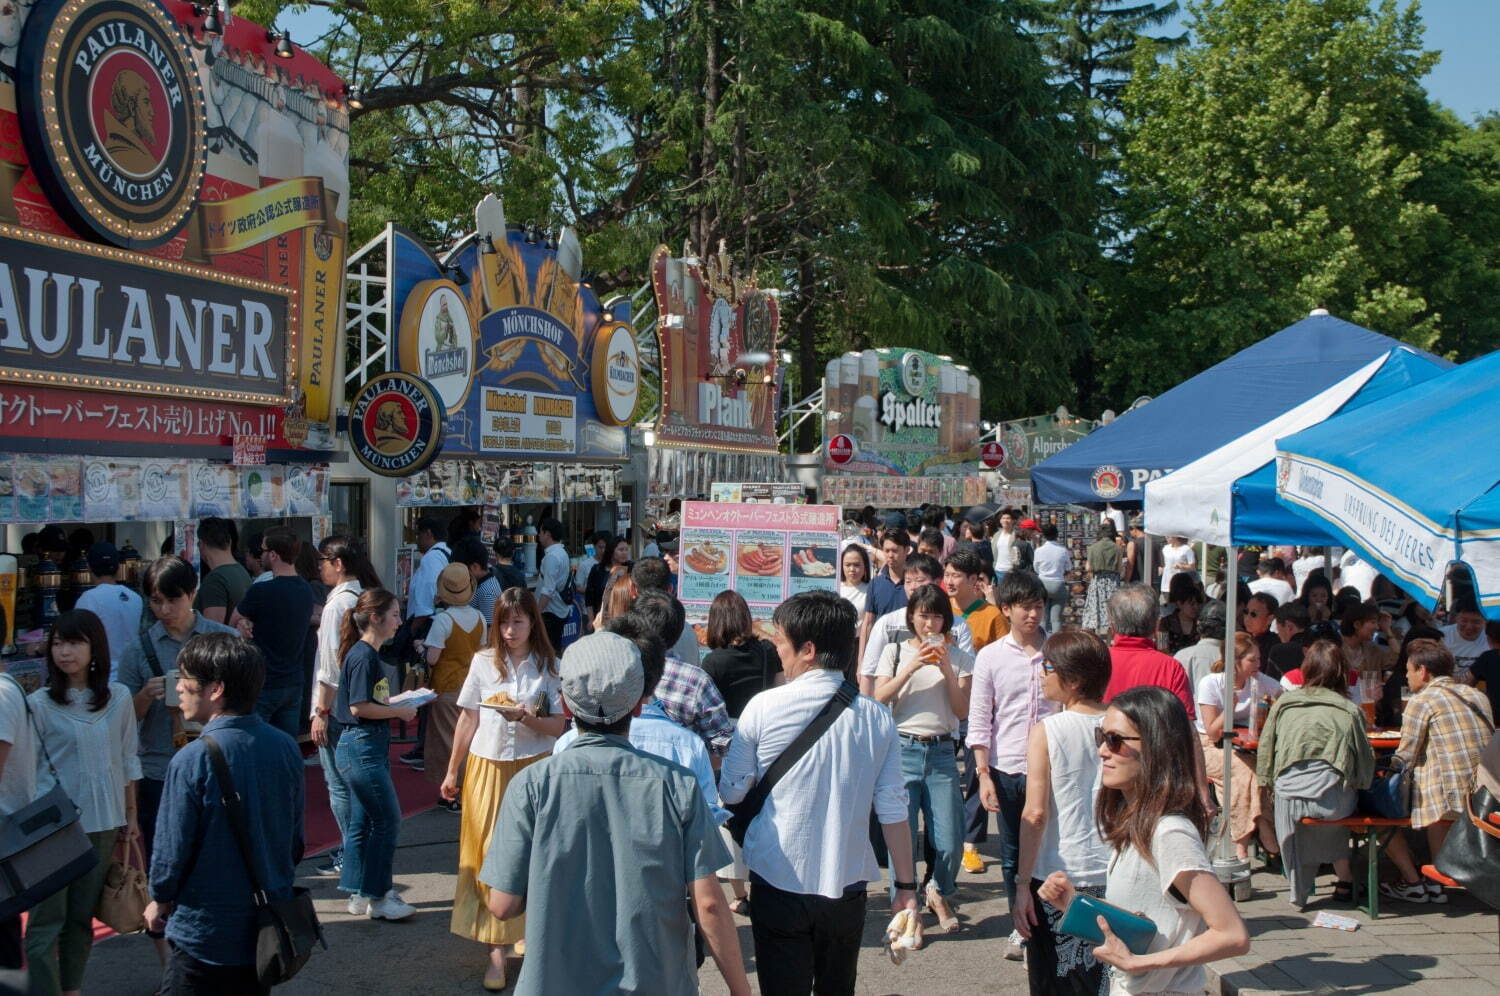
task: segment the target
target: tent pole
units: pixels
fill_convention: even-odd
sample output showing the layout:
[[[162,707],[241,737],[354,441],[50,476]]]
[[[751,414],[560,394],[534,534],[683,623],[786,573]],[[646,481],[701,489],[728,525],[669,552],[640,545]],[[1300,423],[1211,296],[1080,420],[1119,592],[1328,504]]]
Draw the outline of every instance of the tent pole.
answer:
[[[1237,663],[1234,650],[1238,615],[1238,548],[1230,544],[1226,549],[1226,585],[1225,589],[1226,623],[1223,656],[1224,693],[1222,735],[1222,790],[1220,794],[1220,831],[1217,841],[1216,862],[1229,863],[1236,861],[1236,853],[1232,836],[1230,816],[1235,693],[1234,674]]]

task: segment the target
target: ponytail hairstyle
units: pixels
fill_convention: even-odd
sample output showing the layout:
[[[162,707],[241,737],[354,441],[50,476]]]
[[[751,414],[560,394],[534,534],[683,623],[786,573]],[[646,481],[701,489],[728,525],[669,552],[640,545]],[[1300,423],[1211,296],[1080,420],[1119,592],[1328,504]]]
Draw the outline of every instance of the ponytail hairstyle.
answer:
[[[341,663],[378,616],[388,611],[397,600],[394,594],[382,588],[377,587],[363,590],[355,605],[343,618],[340,631],[340,642],[338,659]]]
[[[1131,688],[1112,699],[1108,705],[1131,721],[1141,739],[1130,743],[1140,756],[1139,783],[1129,798],[1121,790],[1100,785],[1095,804],[1095,821],[1100,834],[1117,853],[1132,845],[1146,860],[1154,862],[1150,846],[1160,821],[1171,815],[1184,816],[1202,836],[1207,833],[1209,818],[1198,793],[1194,758],[1202,754],[1183,703],[1167,689],[1150,685]]]
[[[552,646],[541,616],[537,600],[531,591],[522,587],[513,587],[503,590],[496,600],[492,616],[490,632],[496,670],[502,679],[509,678],[509,653],[500,634],[502,625],[508,615],[517,614],[527,617],[531,623],[527,651],[536,655],[542,669],[555,676],[559,675],[556,651]]]
[[[347,535],[340,534],[327,537],[319,546],[320,554],[331,561],[338,560],[342,575],[356,579],[363,589],[376,589],[382,586],[378,575],[371,564],[364,544],[359,540]]]

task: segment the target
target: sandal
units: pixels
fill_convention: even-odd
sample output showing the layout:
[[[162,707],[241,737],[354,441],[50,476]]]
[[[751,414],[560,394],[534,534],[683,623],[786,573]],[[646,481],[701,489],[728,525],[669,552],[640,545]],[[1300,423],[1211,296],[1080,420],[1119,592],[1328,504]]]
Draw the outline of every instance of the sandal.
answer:
[[[1335,880],[1332,896],[1334,901],[1342,903],[1354,903],[1354,883],[1350,881]]]
[[[954,932],[959,928],[960,922],[949,903],[939,894],[935,888],[929,888],[926,893],[926,904],[928,911],[937,917],[941,929],[945,932]]]
[[[737,897],[729,903],[729,910],[735,914],[746,917],[750,916],[751,910],[750,903],[747,897]]]

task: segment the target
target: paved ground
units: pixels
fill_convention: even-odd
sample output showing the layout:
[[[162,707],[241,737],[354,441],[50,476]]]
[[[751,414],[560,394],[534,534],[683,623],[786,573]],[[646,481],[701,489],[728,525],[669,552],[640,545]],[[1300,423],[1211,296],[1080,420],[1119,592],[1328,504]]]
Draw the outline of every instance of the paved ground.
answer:
[[[1256,894],[1240,907],[1255,936],[1250,956],[1216,965],[1215,989],[1247,995],[1276,992],[1430,993],[1451,996],[1500,993],[1500,953],[1495,915],[1462,895],[1443,908],[1389,902],[1375,925],[1356,912],[1361,928],[1353,934],[1310,926],[1319,905],[1300,915],[1275,890],[1282,880],[1261,872],[1255,878]],[[457,817],[434,810],[406,821],[396,863],[397,884],[420,913],[398,925],[350,917],[330,881],[309,877],[331,948],[317,953],[295,982],[276,992],[291,995],[337,992],[435,996],[479,993],[485,950],[448,933],[458,826]],[[872,893],[858,991],[870,994],[927,993],[957,996],[1024,993],[1027,989],[1024,967],[1001,957],[1010,922],[993,856],[985,874],[960,876],[961,930],[957,935],[928,934],[928,946],[897,968],[875,945],[888,917],[884,895]],[[159,982],[154,956],[144,936],[108,939],[95,948],[84,990],[114,996],[148,996]],[[727,991],[710,961],[700,974],[704,993],[717,996]],[[741,918],[740,941],[753,974],[753,952],[748,921]],[[311,860],[301,869],[310,876]]]

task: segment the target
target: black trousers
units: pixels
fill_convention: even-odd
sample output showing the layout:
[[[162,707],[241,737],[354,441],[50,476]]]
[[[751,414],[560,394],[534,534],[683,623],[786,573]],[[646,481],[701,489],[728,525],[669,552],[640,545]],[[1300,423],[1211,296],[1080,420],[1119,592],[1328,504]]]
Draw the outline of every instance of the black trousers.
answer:
[[[550,612],[542,611],[541,614],[544,626],[554,651],[560,655],[564,628],[567,622],[566,618],[559,617]]]
[[[254,964],[227,966],[210,964],[193,957],[174,943],[169,942],[169,955],[161,989],[162,996],[268,996],[270,989],[259,984]]]
[[[18,970],[24,968],[25,961],[20,915],[0,921],[0,970]]]
[[[854,993],[858,959],[866,910],[866,883],[852,884],[839,899],[795,893],[778,889],[752,873],[750,880],[751,918],[760,991],[779,996],[850,996]]]

